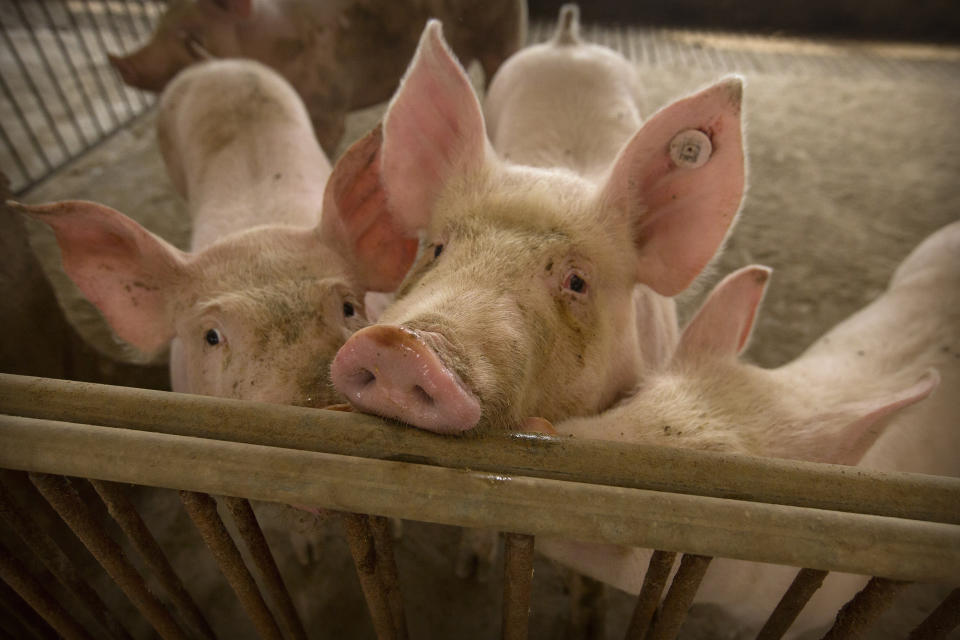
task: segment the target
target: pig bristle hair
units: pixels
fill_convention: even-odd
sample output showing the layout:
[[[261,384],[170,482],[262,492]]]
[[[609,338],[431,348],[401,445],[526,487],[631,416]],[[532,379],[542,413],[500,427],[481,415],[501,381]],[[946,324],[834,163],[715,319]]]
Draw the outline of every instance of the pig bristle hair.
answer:
[[[562,6],[560,11],[557,30],[553,39],[553,42],[558,45],[575,45],[580,43],[579,34],[579,8],[577,4],[570,3]]]

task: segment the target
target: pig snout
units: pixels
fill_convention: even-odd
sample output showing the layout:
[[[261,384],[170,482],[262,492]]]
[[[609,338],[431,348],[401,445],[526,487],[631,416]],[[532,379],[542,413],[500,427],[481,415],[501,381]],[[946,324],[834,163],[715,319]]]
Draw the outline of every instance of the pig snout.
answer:
[[[397,326],[373,325],[358,331],[341,347],[331,367],[331,376],[335,387],[362,411],[401,420],[419,428],[440,433],[454,433],[468,430],[476,426],[481,414],[480,403],[455,372],[445,365],[424,339],[438,336]]]

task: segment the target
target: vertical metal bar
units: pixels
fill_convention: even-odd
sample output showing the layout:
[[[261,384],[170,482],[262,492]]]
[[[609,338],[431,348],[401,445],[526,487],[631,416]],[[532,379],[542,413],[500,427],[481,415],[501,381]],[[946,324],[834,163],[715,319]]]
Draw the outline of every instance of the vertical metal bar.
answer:
[[[16,148],[6,131],[5,127],[0,122],[0,138],[3,142],[17,166],[18,171],[22,174],[25,182],[29,181],[30,175],[28,170],[19,152]]]
[[[103,82],[100,72],[101,64],[97,64],[91,51],[87,44],[84,34],[72,10],[65,4],[63,9],[69,20],[74,31],[77,35],[78,42],[84,54],[86,61],[90,68],[92,76],[100,93],[100,97],[112,119],[112,123],[107,123],[111,126],[120,126],[120,121],[106,87]]]
[[[588,576],[571,571],[570,580],[570,603],[571,611],[568,635],[572,638],[579,638],[587,640],[602,640],[606,637],[605,624],[606,605],[604,584]]]
[[[844,605],[838,613],[833,627],[823,636],[823,640],[838,640],[860,637],[891,604],[898,593],[910,583],[874,577],[867,584],[854,598]]]
[[[911,633],[908,640],[944,640],[951,631],[960,626],[960,588],[953,590],[933,612],[919,625]]]
[[[73,618],[39,583],[29,572],[20,561],[15,558],[4,545],[0,542],[0,578],[5,582],[43,618],[60,635],[68,640],[92,640],[91,636]]]
[[[92,485],[106,505],[110,514],[141,555],[147,567],[151,570],[183,617],[201,637],[212,639],[215,635],[199,608],[172,567],[163,551],[124,492],[122,487],[115,483],[96,480],[90,480]]]
[[[397,566],[394,552],[393,539],[389,519],[381,516],[369,516],[369,522],[378,559],[377,568],[380,574],[380,578],[386,593],[387,600],[390,610],[396,636],[400,640],[405,640],[409,637]]]
[[[757,636],[757,640],[779,640],[792,624],[803,608],[820,586],[827,575],[827,571],[804,568],[800,570]]]
[[[39,58],[57,97],[63,105],[65,112],[69,117],[75,131],[79,144],[84,147],[89,143],[70,102],[63,91],[58,77],[52,66],[44,48],[41,44],[33,26],[29,21],[22,7],[21,0],[13,0],[18,15],[30,38],[38,54]]]
[[[81,499],[67,478],[31,472],[30,479],[46,499],[95,557],[131,601],[160,635],[167,640],[180,639],[186,640],[186,636],[163,605],[148,589],[142,577],[128,560],[120,547],[110,536],[87,505]]]
[[[629,640],[642,640],[647,632],[661,598],[662,593],[676,558],[676,552],[654,551],[651,557],[630,623],[625,638]]]
[[[340,514],[351,553],[377,636],[381,640],[397,638],[386,591],[378,567],[380,561],[367,515],[344,512]]]
[[[286,637],[298,640],[306,640],[306,633],[295,607],[251,506],[247,499],[233,497],[221,497],[232,516],[238,531],[255,565],[264,584],[265,589],[278,613],[278,620]]]
[[[41,2],[40,6],[49,28],[53,34],[58,46],[61,56],[66,63],[71,73],[85,107],[90,114],[91,121],[99,136],[103,136],[105,132],[100,123],[89,95],[84,85],[81,80],[81,76],[68,50],[60,33],[55,24],[52,16],[45,2]],[[79,32],[76,37],[80,37]]]
[[[0,615],[0,621],[8,622],[14,626],[19,625],[22,629],[9,630],[16,639],[23,640],[28,637],[38,640],[58,640],[59,636],[40,615],[9,586],[4,580],[0,579],[0,610],[7,615]]]
[[[278,627],[242,557],[218,514],[215,500],[207,494],[184,491],[179,491],[180,497],[189,515],[212,553],[222,572],[237,595],[244,609],[261,636],[273,640],[282,640],[282,636]]]
[[[524,640],[528,637],[529,615],[533,569],[534,536],[514,533],[505,533],[505,565],[502,613],[502,631],[501,636],[503,640]]]
[[[126,50],[126,45],[117,22],[114,18],[113,11],[111,3],[104,3],[104,16],[113,34],[117,44],[120,48],[121,52]],[[130,90],[136,97],[139,104],[137,108],[139,112],[145,108],[143,98],[139,91]]]
[[[43,146],[41,145],[21,108],[19,103],[14,96],[2,73],[0,73],[0,88],[11,105],[28,138],[36,151],[38,156],[49,171],[53,171],[53,165]],[[0,22],[0,31],[6,39],[6,34]],[[11,43],[7,37],[7,39],[8,46]]]
[[[680,628],[699,586],[712,558],[698,555],[683,554],[679,567],[661,607],[658,615],[648,635],[646,640],[674,640],[679,632]]]
[[[74,564],[52,538],[26,513],[18,506],[5,485],[0,482],[0,515],[61,584],[74,594],[96,621],[111,637],[129,639],[130,635],[103,602],[99,596],[79,574]],[[14,472],[4,471],[4,476]]]
[[[83,0],[92,29],[96,37],[101,52],[105,57],[108,51],[105,39],[99,23],[93,10],[90,4],[90,0]],[[116,74],[113,74],[114,86],[126,107],[126,111],[129,117],[136,115],[136,112],[122,82]]]

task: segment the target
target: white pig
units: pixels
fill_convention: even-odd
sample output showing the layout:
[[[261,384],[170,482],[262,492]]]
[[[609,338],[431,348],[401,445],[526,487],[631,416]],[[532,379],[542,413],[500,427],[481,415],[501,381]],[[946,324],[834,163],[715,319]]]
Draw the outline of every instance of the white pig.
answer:
[[[687,287],[717,251],[740,206],[744,185],[744,156],[741,138],[741,80],[732,77],[660,111],[641,127],[634,96],[636,81],[630,64],[609,49],[582,43],[576,35],[576,13],[566,8],[553,41],[524,50],[507,61],[492,81],[486,110],[494,146],[490,145],[480,104],[464,72],[443,41],[439,22],[427,24],[414,58],[385,116],[381,176],[396,226],[421,237],[421,253],[380,322],[355,334],[340,350],[331,369],[334,384],[357,408],[438,432],[452,433],[481,428],[514,428],[526,415],[565,416],[598,413],[633,387],[645,361],[655,359],[675,337],[672,296]],[[630,303],[636,284],[644,285],[638,305]],[[636,318],[636,308],[643,308],[648,317]]]
[[[747,267],[722,280],[683,333],[675,357],[665,370],[648,378],[634,397],[597,417],[572,419],[556,425],[557,434],[854,465],[881,470],[960,476],[960,407],[956,399],[960,390],[960,221],[933,234],[913,251],[894,273],[887,291],[868,306],[838,325],[793,361],[777,369],[761,369],[736,359],[746,342],[770,272],[764,267]],[[797,572],[787,567],[718,559],[711,564],[695,601],[718,604],[758,630]],[[556,540],[538,540],[538,551],[630,593],[639,593],[650,551]],[[866,577],[831,573],[793,626],[791,635],[828,624],[839,606],[864,585]],[[549,426],[535,419],[528,422],[527,430],[552,431]]]
[[[377,129],[351,148],[333,170],[312,134],[310,121],[299,97],[281,76],[254,61],[228,60],[198,64],[179,74],[163,93],[158,116],[158,138],[172,183],[185,198],[193,220],[191,253],[178,250],[117,211],[93,202],[71,201],[18,208],[48,223],[56,233],[66,272],[100,310],[117,335],[145,353],[156,353],[171,343],[171,377],[174,391],[322,407],[339,399],[328,380],[329,362],[348,335],[365,324],[363,300],[365,290],[390,290],[400,279],[382,274],[401,272],[413,258],[417,244],[394,233],[378,205],[382,197],[375,174],[381,135]],[[354,266],[361,257],[364,268]]]

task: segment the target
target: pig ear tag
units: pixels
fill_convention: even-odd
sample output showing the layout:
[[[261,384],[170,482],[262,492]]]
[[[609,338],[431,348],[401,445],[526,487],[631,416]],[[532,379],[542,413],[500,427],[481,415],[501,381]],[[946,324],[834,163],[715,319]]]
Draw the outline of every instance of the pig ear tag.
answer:
[[[677,167],[695,169],[704,165],[709,159],[712,153],[712,144],[710,138],[702,131],[695,129],[688,129],[677,134],[671,141],[669,147],[669,153],[672,161]]]

